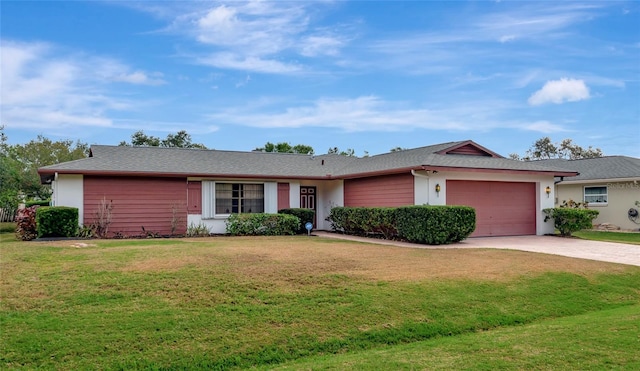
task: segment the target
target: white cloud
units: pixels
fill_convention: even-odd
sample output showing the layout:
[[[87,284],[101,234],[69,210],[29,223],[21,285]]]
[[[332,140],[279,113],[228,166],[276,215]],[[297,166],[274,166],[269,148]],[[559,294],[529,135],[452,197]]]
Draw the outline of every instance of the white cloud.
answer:
[[[298,65],[284,63],[274,59],[264,59],[260,57],[252,56],[246,56],[239,54],[228,52],[215,53],[205,57],[196,58],[197,63],[208,66],[225,69],[231,69],[249,71],[261,73],[286,74],[292,74],[302,71],[302,67]]]
[[[228,109],[209,115],[208,118],[218,123],[266,128],[335,128],[350,132],[397,131],[419,128],[437,130],[450,130],[461,131],[478,130],[482,131],[497,127],[497,120],[492,116],[503,103],[499,102],[467,102],[463,108],[458,107],[439,109],[417,108],[407,108],[405,103],[387,101],[375,96],[362,96],[355,98],[323,98],[306,105],[287,107],[274,110],[262,104],[258,104],[259,113],[250,109],[251,104]]]
[[[564,132],[569,131],[561,126],[557,125],[545,120],[541,121],[537,121],[532,123],[524,124],[523,127],[526,130],[530,131],[534,131],[548,134],[549,133]]]
[[[571,102],[589,99],[590,95],[589,89],[583,80],[562,78],[563,79],[549,81],[539,90],[534,93],[528,100],[528,104],[535,106],[550,103],[560,104],[566,102]]]
[[[206,7],[181,13],[174,17],[168,31],[187,35],[206,47],[204,52],[184,53],[189,58],[193,58],[197,63],[221,69],[230,69],[269,74],[286,74],[303,72],[304,68],[295,59],[296,55],[307,57],[337,56],[348,40],[338,33],[312,27],[309,8],[321,6],[321,3],[303,2],[273,2],[261,1],[235,2],[231,1],[212,6],[208,3],[203,3]],[[154,9],[150,9],[155,14],[160,14]]]
[[[332,36],[310,36],[301,40],[301,47],[300,53],[304,56],[309,57],[313,57],[321,55],[325,55],[334,56],[338,55],[345,42],[339,38]]]
[[[129,73],[124,73],[114,76],[113,79],[115,81],[128,83],[132,84],[143,85],[151,85],[153,86],[167,84],[163,79],[157,77],[159,74],[154,77],[149,76],[146,72],[138,71]]]
[[[127,99],[120,98],[116,93],[110,92],[109,84],[116,81],[128,83],[153,85],[164,83],[161,79],[150,77],[147,73],[140,71],[133,71],[125,65],[112,59],[75,53],[63,54],[52,44],[20,42],[2,40],[0,46],[2,54],[1,67],[0,107],[2,111],[3,124],[25,128],[56,128],[92,126],[110,126],[114,124],[107,114],[108,111],[131,109],[137,105]]]

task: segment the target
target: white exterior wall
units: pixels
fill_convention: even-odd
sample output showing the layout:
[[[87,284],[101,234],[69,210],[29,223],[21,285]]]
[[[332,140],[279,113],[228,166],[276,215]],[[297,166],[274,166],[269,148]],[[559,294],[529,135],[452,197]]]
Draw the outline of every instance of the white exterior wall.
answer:
[[[595,224],[610,223],[623,229],[639,229],[640,225],[635,223],[628,218],[628,209],[633,208],[640,210],[640,207],[636,206],[635,202],[640,200],[640,181],[602,181],[590,183],[576,183],[570,182],[557,184],[556,206],[559,206],[563,201],[570,200],[578,202],[584,202],[584,186],[607,186],[608,203],[604,204],[597,204],[593,203],[588,206],[591,209],[599,211],[599,216],[592,222]]]
[[[554,208],[554,179],[552,175],[534,175],[506,173],[462,172],[438,172],[434,173],[424,171],[414,172],[415,192],[415,205],[427,204],[432,205],[446,205],[446,180],[453,180],[497,181],[510,182],[532,182],[536,183],[536,207],[538,211],[536,223],[536,235],[542,235],[554,232],[554,227],[552,222],[544,222],[545,215],[542,210],[546,208]],[[545,191],[546,187],[550,187],[552,193],[548,196]],[[436,185],[440,185],[440,193],[435,191]]]
[[[56,174],[55,179],[52,183],[52,206],[65,206],[78,208],[80,225],[83,225],[84,215],[83,179],[83,175],[71,174]]]
[[[334,180],[332,181],[325,181],[316,183],[318,195],[317,196],[318,198],[316,206],[316,222],[317,224],[316,229],[325,230],[330,230],[331,226],[329,222],[325,220],[330,215],[331,208],[340,206],[344,206],[344,189],[342,180]]]

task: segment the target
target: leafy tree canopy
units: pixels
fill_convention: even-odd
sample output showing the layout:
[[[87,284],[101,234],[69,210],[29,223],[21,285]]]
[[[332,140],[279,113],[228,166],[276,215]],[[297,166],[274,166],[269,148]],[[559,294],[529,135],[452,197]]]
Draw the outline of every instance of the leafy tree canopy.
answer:
[[[346,150],[341,150],[337,147],[332,147],[331,149],[330,147],[327,153],[328,154],[335,154],[352,157],[356,157],[354,149],[349,148]]]
[[[29,198],[36,198],[47,199],[50,195],[50,188],[41,185],[37,169],[41,167],[84,158],[88,155],[89,148],[88,144],[77,141],[67,140],[53,141],[41,135],[25,144],[9,145],[4,131],[4,126],[0,126],[0,207],[16,207],[18,202],[18,195],[22,194]]]
[[[205,145],[198,143],[193,143],[192,140],[191,135],[184,130],[179,131],[175,134],[168,134],[165,139],[161,139],[158,137],[146,135],[144,131],[140,130],[131,135],[131,140],[130,144],[125,141],[120,142],[118,146],[145,146],[166,147],[207,149]]]
[[[572,139],[565,139],[558,143],[553,143],[549,137],[544,137],[537,140],[526,152],[524,156],[513,153],[508,156],[512,159],[526,161],[552,159],[568,159],[572,160],[576,159],[593,158],[602,157],[603,153],[601,149],[590,146],[586,149],[578,145],[573,143]]]
[[[406,148],[405,148],[398,146],[396,147],[395,147],[391,149],[390,148],[390,152],[397,152],[402,151],[408,149]]]
[[[289,153],[314,155],[314,150],[311,146],[299,144],[293,146],[290,144],[285,142],[281,142],[276,144],[268,142],[262,147],[257,148],[253,151],[267,152],[282,153]]]

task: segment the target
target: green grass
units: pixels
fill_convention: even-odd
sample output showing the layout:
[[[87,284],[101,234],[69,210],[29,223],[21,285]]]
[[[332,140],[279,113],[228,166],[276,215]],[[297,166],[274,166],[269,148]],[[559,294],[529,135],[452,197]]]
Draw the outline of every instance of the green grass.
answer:
[[[573,236],[584,239],[591,240],[610,242],[617,242],[640,245],[640,233],[636,232],[596,231],[583,230],[585,231],[574,232]]]
[[[14,232],[16,228],[16,223],[14,222],[0,222],[0,233],[14,233]]]
[[[559,369],[570,370],[605,369],[640,370],[640,352],[634,351],[638,349],[640,340],[640,304],[608,310],[598,311],[580,315],[541,321],[537,323],[457,336],[443,337],[403,345],[380,347],[376,349],[337,355],[311,357],[269,368],[277,370],[414,370],[418,369],[459,370],[495,370],[500,369],[521,370],[542,369],[555,370]]]
[[[336,266],[359,270],[359,258],[375,258],[383,247],[330,241],[303,237],[238,239],[214,238],[187,240],[115,240],[94,242],[98,245],[78,248],[66,244],[11,242],[3,239],[0,249],[0,363],[3,368],[88,369],[238,369],[258,366],[269,367],[300,359],[337,354],[358,357],[366,351],[391,353],[386,362],[411,365],[411,353],[427,341],[455,341],[439,345],[453,357],[463,358],[467,368],[507,367],[512,360],[526,368],[530,354],[503,347],[507,355],[486,353],[483,357],[472,358],[465,344],[474,349],[493,349],[485,336],[495,331],[523,331],[512,336],[545,337],[538,341],[554,344],[553,333],[538,329],[552,319],[594,316],[616,309],[624,326],[636,319],[640,293],[640,268],[603,264],[591,272],[551,271],[496,279],[474,278],[472,272],[465,279],[385,280],[347,273]],[[616,364],[637,364],[638,326],[618,332]],[[604,325],[586,333],[576,331],[573,340],[590,344],[591,338],[611,337],[610,328]],[[568,365],[564,359],[550,357],[539,360],[533,367],[556,369]],[[496,259],[535,259],[532,254],[497,250]],[[599,352],[587,352],[577,363],[602,365]],[[261,250],[267,243],[287,258],[277,259]],[[431,259],[432,250],[411,251],[415,259]],[[315,266],[304,259],[306,254],[320,254]],[[344,257],[341,253],[356,246],[359,256]],[[395,349],[404,352],[394,358]]]

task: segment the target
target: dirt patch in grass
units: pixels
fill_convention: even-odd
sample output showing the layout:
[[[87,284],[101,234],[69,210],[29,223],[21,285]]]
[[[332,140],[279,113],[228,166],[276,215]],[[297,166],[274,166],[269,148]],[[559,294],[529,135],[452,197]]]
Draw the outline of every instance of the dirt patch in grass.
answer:
[[[217,245],[216,253],[228,263],[233,271],[240,275],[257,276],[268,278],[295,276],[344,275],[391,281],[413,281],[433,279],[486,279],[497,280],[508,279],[516,276],[551,271],[561,271],[587,275],[604,272],[622,272],[629,268],[623,265],[550,255],[524,252],[486,249],[416,249],[341,241],[295,237],[223,238],[219,237],[211,240]],[[201,239],[196,239],[193,243],[208,243]]]
[[[631,268],[624,265],[551,255],[509,250],[479,249],[419,249],[380,245],[320,238],[296,237],[221,237],[182,239],[176,240],[176,244],[144,244],[120,245],[114,248],[121,250],[137,250],[136,258],[121,262],[119,269],[123,271],[173,271],[188,267],[213,269],[218,268],[227,270],[239,278],[253,279],[258,278],[264,282],[305,281],[316,278],[345,275],[385,281],[415,281],[435,279],[473,279],[504,280],[518,276],[552,271],[576,273],[587,276],[604,272],[623,272]],[[79,249],[72,240],[43,243],[47,246],[67,248],[83,254],[101,254],[112,247],[98,247],[88,246]]]

